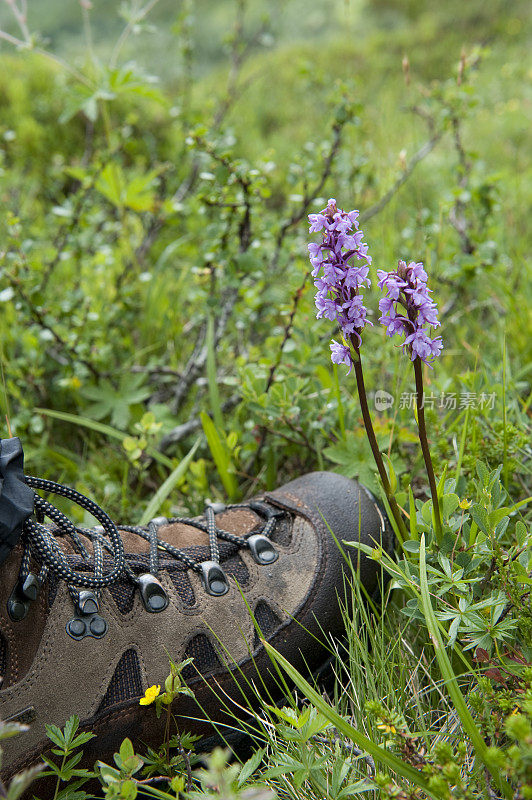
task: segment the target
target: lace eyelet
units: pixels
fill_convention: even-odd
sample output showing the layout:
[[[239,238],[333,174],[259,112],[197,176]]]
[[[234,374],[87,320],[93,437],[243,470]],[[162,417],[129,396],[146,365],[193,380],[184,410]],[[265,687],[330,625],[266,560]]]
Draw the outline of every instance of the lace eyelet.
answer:
[[[81,614],[96,614],[99,610],[99,605],[98,600],[95,594],[88,590],[83,590],[79,592],[77,605]]]
[[[261,534],[253,534],[245,540],[255,562],[261,565],[266,565],[274,563],[280,556],[269,538]]]
[[[211,508],[215,515],[224,512],[227,507],[225,503],[219,502],[213,502],[208,499],[205,503],[206,508]]]
[[[95,613],[93,614],[81,614],[72,618],[66,625],[66,631],[71,638],[77,641],[81,640],[88,636],[92,638],[100,639],[106,634],[108,627],[107,622],[99,615]]]
[[[155,576],[150,573],[144,573],[138,577],[138,585],[145,609],[150,613],[159,613],[165,610],[169,603],[168,597],[161,583]]]
[[[22,593],[26,599],[32,601],[36,600],[40,589],[40,583],[38,578],[34,573],[30,572],[27,576],[22,586]]]
[[[24,596],[19,582],[14,587],[7,601],[7,608],[10,618],[15,622],[22,621],[26,616],[29,610],[30,604],[30,600]]]
[[[225,595],[229,590],[229,584],[226,576],[222,568],[217,562],[211,561],[205,561],[198,565],[200,569],[200,576],[202,580],[205,591],[210,595],[216,597]]]

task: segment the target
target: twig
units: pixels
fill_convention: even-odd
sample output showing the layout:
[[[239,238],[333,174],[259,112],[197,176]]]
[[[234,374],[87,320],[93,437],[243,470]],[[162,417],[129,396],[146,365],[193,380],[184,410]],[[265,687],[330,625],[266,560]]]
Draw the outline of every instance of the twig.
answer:
[[[31,44],[31,35],[27,23],[27,9],[25,0],[22,0],[22,8],[19,9],[16,3],[16,0],[5,0],[6,5],[10,8],[13,15],[17,23],[26,42]]]
[[[280,255],[286,234],[305,217],[314,199],[319,196],[327,180],[331,173],[334,162],[340,148],[343,129],[346,122],[341,123],[337,122],[333,125],[332,132],[333,133],[331,144],[323,165],[322,173],[317,183],[312,190],[305,190],[303,198],[298,209],[293,213],[291,217],[282,224],[276,238],[276,243],[271,265],[271,268],[275,270],[278,265]]]
[[[252,49],[260,40],[261,36],[265,33],[268,27],[265,21],[254,34],[245,41],[244,34],[244,28],[246,8],[249,0],[237,0],[237,9],[231,44],[231,64],[228,77],[226,94],[219,104],[214,116],[213,125],[214,130],[219,129],[228,112],[238,96],[242,93],[243,87],[239,87],[239,79],[243,65]],[[251,83],[252,79],[246,80],[246,86]]]
[[[109,65],[111,69],[115,68],[120,51],[136,25],[145,17],[146,17],[159,1],[160,0],[151,0],[135,14],[132,14],[132,16],[122,31],[114,47],[110,58]]]
[[[133,373],[155,375],[167,375],[175,378],[182,379],[183,376],[182,372],[170,367],[164,366],[151,366],[133,365],[130,370]]]
[[[91,89],[95,88],[91,82],[83,75],[62,58],[51,53],[41,48],[33,46],[33,42],[20,39],[0,29],[0,39],[6,41],[19,49],[24,49],[29,50],[50,60],[64,69],[81,83]]]
[[[60,262],[63,250],[72,231],[78,228],[83,206],[86,199],[94,188],[95,184],[103,169],[103,165],[100,166],[92,177],[90,183],[85,189],[77,195],[75,207],[72,215],[70,219],[70,223],[59,230],[54,242],[53,246],[56,252],[54,257],[47,263],[41,285],[41,291],[44,292],[53,273],[56,267]],[[100,228],[103,224],[104,223],[100,223]]]
[[[360,215],[359,219],[363,223],[380,213],[384,208],[393,198],[410,177],[418,163],[428,156],[443,136],[443,131],[438,131],[414,154],[399,177],[388,191],[372,206]]]
[[[195,431],[202,427],[201,421],[199,417],[194,417],[186,422],[173,428],[164,435],[159,444],[158,448],[161,452],[165,452],[173,445],[177,443]],[[241,395],[235,394],[222,404],[222,408],[223,412],[229,411],[237,405],[241,399]],[[209,411],[209,416],[213,415]]]
[[[180,408],[189,389],[202,372],[205,366],[207,358],[207,348],[205,343],[206,329],[206,325],[202,324],[197,343],[192,354],[188,360],[183,372],[183,377],[176,387],[173,398],[172,407],[175,414]],[[234,306],[238,297],[238,290],[236,289],[231,291],[222,307],[217,320],[214,338],[214,346],[217,346],[223,335]]]
[[[100,378],[101,374],[91,362],[79,356],[75,349],[69,345],[50,323],[45,320],[44,316],[38,308],[32,304],[22,288],[18,279],[6,272],[4,272],[10,284],[19,295],[28,308],[30,313],[34,320],[42,329],[50,332],[70,363],[74,364],[77,362],[83,363],[96,379]]]
[[[301,284],[295,293],[292,299],[292,306],[289,317],[284,329],[283,338],[278,351],[277,357],[270,367],[265,389],[265,392],[268,393],[274,381],[275,374],[281,363],[283,355],[284,348],[291,336],[296,312],[304,290],[310,271],[308,271],[305,275]],[[253,455],[250,459],[244,470],[248,475],[252,473],[257,462],[260,457],[265,443],[268,430],[265,426],[261,426],[260,438],[256,449]]]
[[[331,745],[331,742],[338,742],[356,757],[362,757],[368,766],[372,777],[375,773],[375,763],[373,758],[369,754],[357,747],[351,742],[348,741],[337,733],[329,739],[326,737],[316,733],[312,738],[312,740],[322,744]]]
[[[455,229],[460,237],[462,250],[465,254],[470,255],[474,253],[476,248],[469,234],[470,224],[465,213],[465,204],[458,195],[450,212],[449,217],[452,225]],[[461,175],[458,184],[461,189],[466,189],[471,168],[471,164],[468,160],[461,138],[460,121],[456,115],[452,115],[451,122],[453,133],[453,140],[458,157]]]

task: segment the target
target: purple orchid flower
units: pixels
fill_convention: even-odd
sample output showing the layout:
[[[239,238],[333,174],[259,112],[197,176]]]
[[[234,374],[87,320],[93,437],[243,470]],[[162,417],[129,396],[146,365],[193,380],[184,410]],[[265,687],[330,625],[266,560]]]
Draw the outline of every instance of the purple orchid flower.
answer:
[[[386,289],[386,296],[379,301],[379,307],[382,313],[379,322],[386,326],[388,335],[403,334],[405,338],[403,344],[410,354],[412,362],[418,357],[430,366],[431,362],[440,355],[443,345],[441,336],[431,338],[426,329],[440,326],[437,314],[437,307],[430,295],[431,291],[427,286],[428,277],[422,262],[411,262],[407,265],[405,261],[399,261],[397,270],[390,272],[378,270],[379,279],[378,284],[381,289]]]
[[[326,208],[319,213],[309,215],[310,233],[322,231],[322,241],[318,243],[313,242],[308,245],[309,253],[315,285],[318,290],[315,299],[317,318],[326,317],[332,321],[336,320],[340,327],[344,341],[344,345],[333,340],[331,344],[331,360],[337,364],[345,363],[349,368],[349,373],[353,365],[351,350],[347,343],[351,340],[356,348],[360,347],[362,328],[373,323],[367,321],[367,311],[363,303],[363,297],[359,291],[361,287],[370,285],[368,264],[371,263],[367,244],[363,242],[363,232],[358,229],[358,210],[346,212],[337,208],[335,199],[330,199]],[[355,264],[349,263],[355,258]],[[365,264],[356,263],[364,260]]]

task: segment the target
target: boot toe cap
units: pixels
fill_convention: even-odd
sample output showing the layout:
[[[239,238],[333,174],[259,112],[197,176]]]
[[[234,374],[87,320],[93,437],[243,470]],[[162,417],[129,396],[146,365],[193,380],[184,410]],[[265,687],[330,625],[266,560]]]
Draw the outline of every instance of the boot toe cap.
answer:
[[[313,472],[300,477],[268,495],[275,502],[308,519],[317,531],[322,544],[323,577],[324,591],[329,587],[334,594],[344,582],[345,560],[340,549],[339,544],[356,567],[359,580],[370,594],[375,590],[380,569],[379,564],[362,554],[358,564],[359,550],[355,547],[345,547],[345,543],[358,542],[374,547],[381,545],[387,553],[393,552],[394,536],[385,513],[369,490],[357,482],[334,472]]]

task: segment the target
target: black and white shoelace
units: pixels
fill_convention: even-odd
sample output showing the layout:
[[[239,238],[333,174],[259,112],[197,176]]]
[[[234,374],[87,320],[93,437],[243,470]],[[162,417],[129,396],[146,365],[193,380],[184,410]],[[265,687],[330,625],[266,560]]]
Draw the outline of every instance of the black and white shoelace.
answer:
[[[96,615],[99,609],[99,593],[119,580],[128,580],[138,588],[147,611],[154,613],[162,611],[168,606],[168,596],[158,577],[161,553],[165,553],[200,575],[205,591],[212,596],[223,596],[230,588],[220,561],[219,539],[249,550],[256,562],[263,565],[270,564],[277,560],[279,554],[270,538],[280,518],[285,516],[285,511],[262,501],[226,505],[219,503],[207,503],[204,519],[156,517],[147,526],[117,525],[97,504],[72,488],[51,481],[25,475],[25,481],[32,489],[65,497],[90,513],[100,524],[94,528],[77,527],[52,503],[35,493],[34,516],[25,521],[21,538],[24,546],[18,581],[7,606],[13,620],[24,618],[32,600],[36,599],[41,586],[50,573],[65,581],[79,615]],[[194,560],[187,552],[168,543],[159,536],[160,528],[177,523],[190,526],[209,534],[209,558],[205,561]],[[216,523],[216,513],[235,509],[252,509],[265,523],[245,536],[239,536],[219,528]],[[125,554],[121,531],[137,535],[149,543],[149,569],[141,573],[134,571]],[[57,540],[58,536],[69,538],[73,550],[87,565],[87,570],[73,569],[63,548]],[[36,575],[30,568],[32,558],[40,567]],[[84,542],[88,539],[92,547],[92,555]],[[93,619],[93,628],[103,630],[104,625],[96,625]],[[55,527],[43,524],[46,517]]]

